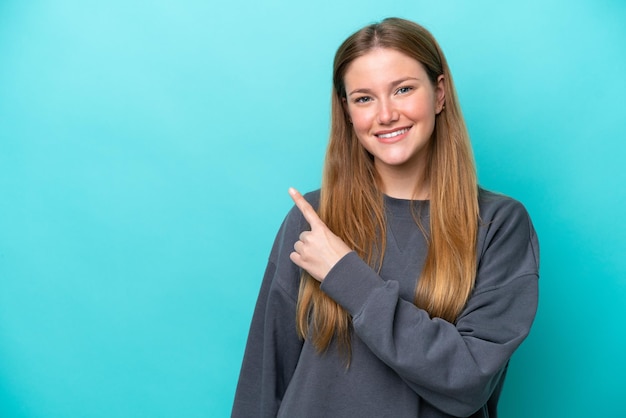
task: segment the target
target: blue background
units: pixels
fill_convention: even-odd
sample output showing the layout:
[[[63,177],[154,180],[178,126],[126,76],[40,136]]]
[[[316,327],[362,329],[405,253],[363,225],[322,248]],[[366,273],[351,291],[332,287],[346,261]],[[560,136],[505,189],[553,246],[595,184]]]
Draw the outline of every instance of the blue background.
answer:
[[[341,40],[363,25],[393,14],[415,20],[434,32],[450,62],[474,145],[482,185],[523,200],[533,218],[542,246],[541,304],[533,331],[514,357],[501,405],[502,417],[625,417],[623,378],[626,374],[626,231],[625,215],[626,151],[626,4],[618,0],[484,1],[249,1],[210,2],[195,0],[155,1],[1,0],[0,5],[0,417],[221,417],[229,414],[249,324],[266,259],[277,228],[291,205],[286,189],[293,184],[304,192],[318,187],[327,137],[332,57]]]

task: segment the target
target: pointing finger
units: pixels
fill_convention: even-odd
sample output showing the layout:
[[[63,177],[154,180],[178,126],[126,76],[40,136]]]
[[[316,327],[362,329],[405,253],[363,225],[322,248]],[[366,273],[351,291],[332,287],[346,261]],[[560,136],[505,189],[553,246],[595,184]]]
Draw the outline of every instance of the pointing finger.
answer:
[[[289,188],[289,193],[293,200],[295,204],[299,209],[307,222],[313,227],[315,225],[324,224],[321,220],[314,209],[294,187]]]

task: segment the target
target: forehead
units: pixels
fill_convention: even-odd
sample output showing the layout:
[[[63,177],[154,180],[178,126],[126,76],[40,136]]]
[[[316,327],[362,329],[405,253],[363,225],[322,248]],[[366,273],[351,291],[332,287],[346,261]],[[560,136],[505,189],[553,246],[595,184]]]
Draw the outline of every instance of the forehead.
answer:
[[[415,59],[397,50],[388,48],[374,48],[351,62],[347,68],[344,77],[345,86],[366,83],[373,83],[389,81],[394,81],[402,77],[411,77],[420,79],[424,79],[428,76],[421,63]]]

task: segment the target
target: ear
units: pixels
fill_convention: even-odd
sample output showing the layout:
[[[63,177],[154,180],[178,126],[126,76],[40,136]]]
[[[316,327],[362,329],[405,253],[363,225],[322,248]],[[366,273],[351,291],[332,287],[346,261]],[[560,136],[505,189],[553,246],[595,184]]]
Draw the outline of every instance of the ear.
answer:
[[[435,104],[436,114],[439,114],[445,107],[445,78],[443,74],[438,76],[435,88]]]

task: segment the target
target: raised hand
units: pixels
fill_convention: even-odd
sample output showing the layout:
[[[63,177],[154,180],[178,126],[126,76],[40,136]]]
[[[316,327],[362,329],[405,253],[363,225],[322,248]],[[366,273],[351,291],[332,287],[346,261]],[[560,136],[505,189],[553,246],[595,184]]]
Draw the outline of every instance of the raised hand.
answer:
[[[352,250],[337,236],[329,229],[319,217],[314,209],[295,188],[290,188],[289,193],[304,217],[311,227],[311,231],[305,231],[300,234],[299,239],[294,245],[294,251],[290,255],[290,259],[297,265],[308,272],[312,277],[321,282],[323,281],[328,273],[339,260]]]

